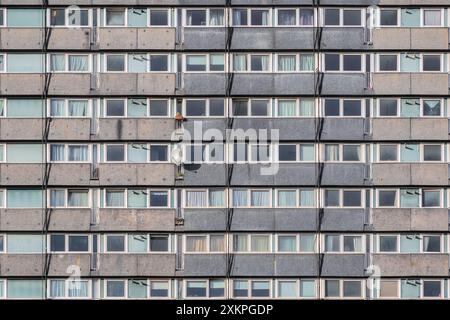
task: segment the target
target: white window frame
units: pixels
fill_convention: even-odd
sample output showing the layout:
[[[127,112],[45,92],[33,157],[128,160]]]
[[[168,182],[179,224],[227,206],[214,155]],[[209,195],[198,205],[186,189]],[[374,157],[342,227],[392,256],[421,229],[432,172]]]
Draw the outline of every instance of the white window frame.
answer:
[[[91,189],[80,188],[74,187],[76,188],[51,188],[47,190],[47,202],[49,207],[56,209],[88,209],[92,207],[92,194]],[[69,206],[68,202],[68,198],[69,190],[72,191],[87,191],[88,202],[88,206],[82,206],[78,207],[74,206]],[[52,206],[51,203],[51,192],[54,191],[64,191],[65,194],[64,199],[64,205],[62,206]]]
[[[378,9],[376,12],[376,17],[377,15],[376,22],[376,26],[380,28],[394,28],[401,27],[401,9],[397,8],[378,8]],[[397,21],[396,25],[381,25],[381,11],[396,11],[397,13]]]
[[[47,116],[53,118],[64,118],[76,119],[80,118],[82,119],[91,118],[93,106],[93,100],[89,98],[83,98],[85,97],[77,98],[61,98],[55,97],[57,98],[51,98],[47,99],[46,104],[47,102]],[[69,102],[72,101],[83,101],[87,102],[87,112],[86,116],[69,116],[68,114],[69,106]],[[64,115],[62,116],[52,116],[51,113],[51,101],[53,100],[63,100],[64,102]]]
[[[192,28],[206,28],[204,27],[218,28],[225,27],[225,26],[227,22],[227,12],[226,8],[220,7],[209,8],[201,7],[189,7],[187,8],[183,8],[182,11],[182,25],[183,27]],[[205,11],[205,15],[206,23],[205,25],[188,25],[187,22],[187,11]],[[210,10],[223,10],[224,16],[223,14],[223,19],[224,23],[220,25],[211,25],[210,22],[211,22],[210,17]]]
[[[91,279],[81,278],[80,279],[74,278],[59,278],[53,279],[53,278],[47,280],[47,293],[46,297],[52,300],[73,300],[71,299],[79,300],[92,299],[92,281]],[[75,296],[69,297],[69,283],[71,283],[72,282],[86,282],[87,284],[87,296],[85,297],[79,297]],[[52,297],[51,294],[51,281],[64,281],[64,297]]]
[[[231,25],[234,27],[239,28],[243,27],[244,28],[265,28],[272,27],[274,26],[273,21],[273,13],[274,15],[272,8],[266,7],[247,7],[245,8],[233,8],[229,13],[231,16]],[[268,19],[268,24],[266,25],[253,25],[251,19],[251,12],[254,11],[267,11],[269,12]],[[239,25],[235,24],[235,22],[233,18],[233,10],[235,9],[242,10],[246,10],[247,18],[247,24],[245,25]]]
[[[280,278],[279,279],[275,279],[275,294],[276,294],[274,298],[279,299],[288,300],[299,299],[304,300],[308,300],[317,299],[318,286],[317,283],[316,279],[302,278],[298,279]],[[296,295],[293,297],[284,297],[280,296],[280,283],[284,283],[282,282],[295,282],[296,290]],[[301,296],[301,285],[302,281],[306,281],[312,281],[314,282],[315,290],[315,296],[313,297],[305,297]]]
[[[222,74],[227,72],[227,54],[218,52],[216,53],[204,53],[200,52],[198,53],[186,53],[182,54],[182,72],[190,74],[190,73],[194,74],[213,73],[217,73]],[[204,71],[188,71],[187,68],[187,57],[189,56],[204,56],[206,60],[205,69]],[[211,70],[211,55],[223,55],[224,57],[224,70],[220,71],[215,70]]]
[[[321,156],[323,162],[328,163],[357,163],[361,163],[365,162],[366,144],[362,143],[361,144],[355,143],[342,143],[336,142],[338,143],[325,143],[320,145],[319,148]],[[360,161],[344,161],[343,158],[343,148],[345,144],[345,146],[352,145],[356,145],[360,147],[359,151]],[[339,158],[337,161],[333,160],[326,160],[326,146],[328,145],[338,145],[339,151]]]
[[[327,118],[365,118],[366,112],[366,99],[362,98],[354,98],[350,97],[348,98],[324,98],[322,102],[322,108],[323,116]],[[361,103],[361,114],[359,115],[353,116],[344,115],[344,101],[360,101]],[[325,101],[327,100],[338,100],[339,102],[339,115],[335,116],[333,116],[325,115],[326,112],[325,107]]]
[[[91,144],[81,143],[50,143],[50,147],[48,148],[47,149],[47,161],[53,163],[67,163],[69,164],[80,163],[82,164],[91,163],[92,153],[92,146]],[[70,161],[69,158],[69,147],[72,147],[70,146],[82,147],[86,146],[87,148],[88,155],[87,160],[83,161]],[[52,161],[51,158],[51,146],[54,145],[64,145],[64,160],[62,161]]]
[[[359,53],[349,52],[339,53],[329,52],[331,53],[326,53],[322,54],[322,60],[323,72],[328,73],[335,73],[333,74],[340,73],[347,74],[362,73],[366,73],[366,60],[365,58],[367,53]],[[359,70],[344,70],[344,56],[360,56],[361,62],[361,69]],[[326,54],[330,54],[339,55],[339,70],[326,70],[326,66],[325,59]]]
[[[47,240],[49,244],[47,248],[47,253],[60,254],[88,254],[92,253],[92,235],[85,233],[80,234],[76,233],[63,233],[58,232],[58,233],[47,234]],[[70,251],[69,248],[69,237],[71,237],[72,236],[80,236],[87,237],[88,241],[88,250],[86,251]],[[52,251],[51,248],[51,236],[54,235],[60,235],[64,236],[64,238],[65,244],[64,242],[65,247],[64,251]]]
[[[236,52],[230,55],[231,61],[232,72],[235,73],[257,73],[261,74],[268,73],[273,73],[273,53],[267,53],[263,52],[259,53],[248,53]],[[268,70],[262,70],[260,71],[251,69],[251,58],[253,55],[258,56],[267,56],[268,58]],[[246,70],[235,70],[234,67],[234,59],[235,55],[245,55],[246,57]]]
[[[328,7],[324,7],[320,9],[322,25],[323,27],[340,28],[344,27],[345,28],[360,28],[365,26],[365,12],[366,12],[364,8],[342,8]],[[359,25],[344,25],[344,11],[357,11],[359,10],[360,12],[361,20],[361,24]],[[325,10],[328,9],[335,9],[339,10],[339,25],[326,25],[325,22]]]
[[[183,290],[182,295],[183,299],[198,300],[207,299],[211,299],[215,300],[220,299],[224,299],[228,290],[228,285],[226,279],[212,279],[186,278],[182,280],[183,282]],[[197,297],[187,296],[187,283],[190,281],[198,282],[201,281],[205,281],[206,283],[206,296],[201,297]],[[213,280],[219,280],[224,282],[224,295],[220,297],[211,297],[210,294],[210,282]]]
[[[216,234],[198,233],[200,234],[184,234],[183,237],[183,253],[186,254],[202,255],[207,254],[222,254],[227,251],[226,250],[228,243],[226,235],[222,233]],[[187,238],[192,236],[195,237],[205,237],[206,245],[206,251],[188,251],[187,248]],[[211,236],[223,236],[223,246],[224,250],[222,251],[211,251]]]
[[[394,254],[396,255],[401,254],[405,255],[414,254],[414,252],[401,252],[401,235],[409,236],[413,236],[417,239],[419,236],[419,251],[415,254],[428,254],[437,255],[441,254],[446,253],[444,246],[445,242],[447,241],[445,235],[440,233],[436,234],[422,233],[418,233],[410,232],[412,233],[398,234],[394,233],[382,234],[377,234],[375,238],[376,244],[375,248],[376,253],[385,254],[390,254],[388,255]],[[440,252],[432,252],[424,251],[424,240],[423,242],[425,236],[440,236]],[[396,243],[397,251],[380,251],[381,244],[380,239],[381,236],[396,236]]]
[[[346,233],[344,234],[330,233],[320,235],[322,238],[321,248],[322,247],[320,252],[326,254],[340,254],[347,255],[345,254],[354,255],[360,255],[365,253],[366,251],[366,234],[360,234]],[[361,241],[361,251],[344,251],[344,237],[360,237]],[[326,248],[326,236],[338,236],[339,238],[339,251],[327,251]]]
[[[194,98],[186,98],[182,100],[182,114],[184,117],[193,118],[222,118],[226,117],[227,113],[227,107],[228,103],[226,98],[202,98],[192,97]],[[205,103],[205,115],[203,116],[197,116],[187,115],[186,108],[187,101],[204,101]],[[211,100],[223,100],[224,102],[224,110],[223,116],[215,116],[217,115],[211,116],[210,113],[210,106]]]
[[[341,279],[331,278],[327,279],[318,280],[323,282],[321,286],[322,290],[321,295],[322,298],[328,300],[358,300],[365,299],[366,295],[365,288],[367,287],[365,286],[366,280],[364,279],[353,279],[349,278]],[[361,295],[357,297],[350,297],[344,296],[344,282],[346,282],[347,281],[352,281],[350,282],[359,281],[361,285]],[[326,281],[329,281],[327,280],[335,281],[339,281],[339,296],[337,297],[327,297],[326,294]]]
[[[182,198],[183,208],[186,209],[194,209],[198,210],[198,209],[219,208],[224,208],[226,207],[227,199],[227,195],[228,193],[226,189],[216,188],[204,189],[198,188],[194,188],[192,189],[183,189],[182,192]],[[206,200],[206,205],[202,206],[187,206],[187,192],[191,192],[189,191],[200,192],[205,192],[206,194],[205,198]],[[210,203],[210,192],[212,191],[223,191],[224,195],[224,202],[223,206],[211,206]]]
[[[90,53],[85,53],[82,52],[78,53],[49,53],[46,55],[48,72],[58,74],[65,73],[84,74],[91,73],[93,68],[93,55]],[[88,61],[87,70],[83,71],[74,71],[69,69],[69,57],[71,56],[86,56]],[[51,56],[54,55],[64,55],[64,70],[62,71],[57,71],[51,70]]]
[[[424,8],[420,8],[420,27],[425,28],[437,28],[444,27],[445,18],[444,16],[444,12],[445,10],[441,8],[436,8],[430,7],[426,8],[422,7]],[[425,25],[425,11],[439,11],[440,13],[440,25]]]
[[[88,28],[92,27],[93,23],[93,13],[91,9],[92,8],[80,8],[70,7],[68,8],[49,8],[46,13],[47,17],[47,26],[53,28]],[[69,11],[83,11],[88,11],[88,25],[70,24],[69,23]],[[55,9],[61,9],[65,11],[64,14],[64,25],[51,25],[51,11]]]

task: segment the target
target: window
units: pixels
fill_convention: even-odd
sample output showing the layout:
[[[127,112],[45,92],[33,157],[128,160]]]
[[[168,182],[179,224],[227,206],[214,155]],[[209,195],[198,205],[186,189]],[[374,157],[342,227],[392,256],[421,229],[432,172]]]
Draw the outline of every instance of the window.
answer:
[[[106,197],[105,198],[105,207],[124,207],[125,205],[125,200],[124,191],[122,190],[106,190],[105,193]]]
[[[168,116],[169,112],[168,100],[153,100],[153,99],[148,102],[150,102],[149,107],[150,105],[149,112],[149,116],[152,117],[164,117]]]
[[[233,70],[237,72],[269,72],[271,68],[270,69],[271,63],[271,55],[267,54],[233,54]]]
[[[50,191],[50,207],[67,207],[71,208],[80,207],[89,207],[89,190],[77,190],[71,189],[67,190],[67,195],[66,190],[60,189],[54,189]]]
[[[276,14],[277,12],[277,17],[276,21],[278,26],[312,26],[314,22],[314,10],[307,8],[300,8],[298,9],[277,9]]]
[[[53,252],[89,252],[89,237],[86,235],[73,235],[52,234],[50,237],[50,250]]]
[[[125,67],[125,63],[126,59],[124,54],[107,54],[106,57],[106,71],[109,72],[123,72],[126,70]]]
[[[6,285],[7,283],[6,293],[6,297],[10,299],[42,299],[44,296],[44,284],[43,280],[24,280],[8,279]]]
[[[251,157],[250,161],[255,162],[269,162],[271,158],[271,150],[270,145],[262,144],[252,144],[251,146],[250,144],[251,153]]]
[[[44,239],[42,235],[38,234],[8,234],[6,240],[6,251],[9,253],[42,253],[44,249]]]
[[[106,8],[105,11],[106,17],[105,22],[106,26],[125,26],[125,17],[126,17],[125,13],[125,9],[123,9],[117,8],[119,9],[111,8]]]
[[[380,150],[379,151],[379,160],[382,161],[398,161],[398,149],[397,145],[379,145]]]
[[[325,298],[343,298],[347,299],[356,298],[362,298],[362,280],[325,280]]]
[[[125,236],[123,235],[106,235],[106,251],[109,252],[124,252],[125,250]]]
[[[50,161],[55,162],[85,162],[89,161],[89,146],[85,145],[72,145],[54,144],[50,144]]]
[[[150,235],[150,252],[169,252],[169,236],[167,235]]]
[[[436,10],[430,9],[424,9],[423,12],[423,26],[431,26],[431,27],[435,26],[439,26],[440,28],[441,24],[442,26],[441,19],[442,14],[440,9]]]
[[[380,10],[380,26],[397,26],[398,24],[398,11],[394,9],[382,9],[384,10]]]
[[[362,26],[362,9],[337,9],[326,8],[324,11],[324,26]]]
[[[187,9],[185,12],[185,22],[186,26],[224,26],[224,9]]]
[[[380,235],[379,238],[379,251],[382,252],[397,252],[398,250],[398,240],[397,236],[389,235]]]
[[[89,106],[89,100],[75,99],[50,99],[49,103],[50,105],[49,111],[51,117],[87,117],[90,115]]]
[[[440,116],[441,114],[441,101],[439,100],[425,100],[424,98],[423,103],[423,116]]]
[[[236,26],[269,26],[271,19],[271,13],[269,9],[233,9],[232,15],[233,25]]]
[[[218,207],[223,207],[225,204],[225,194],[224,190],[216,190],[213,189],[209,190],[185,190],[185,207],[188,208],[192,207],[197,208]]]
[[[398,70],[398,56],[394,54],[381,54],[383,55],[379,55],[379,71],[383,71],[384,72],[388,71],[389,72]]]
[[[398,100],[396,99],[379,99],[379,113],[381,117],[394,117],[398,115]]]
[[[190,72],[220,72],[224,71],[224,54],[190,54],[185,56],[185,71]]]
[[[157,26],[168,26],[169,24],[169,10],[165,9],[150,9],[150,26],[154,27]]]
[[[441,238],[439,235],[435,236],[427,235],[429,236],[423,236],[423,249],[422,247],[423,252],[433,252],[437,253],[441,252]]]
[[[41,9],[22,9],[8,8],[6,11],[6,19],[8,27],[42,27],[43,25],[45,11]]]
[[[395,190],[378,190],[378,206],[381,207],[392,207],[396,206],[397,200],[397,191]]]
[[[106,161],[109,162],[121,162],[125,161],[125,146],[123,145],[106,145]]]
[[[108,298],[124,298],[125,296],[125,281],[123,280],[105,280],[106,286],[106,295],[104,295]]]
[[[422,190],[422,207],[441,207],[441,199],[440,201],[441,195],[441,191],[439,190]]]
[[[150,296],[153,297],[161,297],[159,298],[169,297],[169,282],[167,281],[154,281],[152,280],[150,284]]]
[[[49,280],[50,288],[50,297],[55,298],[89,298],[89,290],[88,290],[90,282],[87,280],[55,280],[51,279],[53,280]]]
[[[325,253],[331,253],[329,252],[340,253],[344,252],[349,253],[353,252],[356,253],[360,253],[364,251],[364,247],[363,236],[359,235],[325,235]]]
[[[167,207],[169,206],[168,199],[168,192],[166,191],[150,191],[150,207]]]
[[[423,145],[423,160],[426,161],[441,161],[442,157],[442,146],[440,145]]]
[[[421,57],[423,57],[423,65],[422,70],[425,71],[429,71],[433,72],[438,71],[436,72],[441,71],[441,55],[431,55],[425,54]]]
[[[325,116],[347,116],[351,117],[355,116],[360,117],[362,114],[362,100],[348,99],[325,99],[324,108],[324,112]]]
[[[42,73],[44,69],[44,63],[42,54],[26,53],[28,54],[22,53],[17,54],[13,53],[9,53],[7,57],[6,72],[13,73]]]
[[[324,150],[325,161],[332,162],[342,161],[347,162],[358,162],[362,161],[361,145],[344,145],[330,144],[326,144]]]
[[[89,17],[90,11],[87,9],[50,9],[50,26],[89,26]]]
[[[398,298],[399,290],[398,280],[380,280],[380,290],[379,297],[382,298]]]
[[[423,280],[423,297],[426,298],[438,298],[442,296],[442,288],[441,281],[439,280]]]
[[[332,71],[351,72],[355,72],[353,71],[362,72],[362,54],[340,54],[328,53],[324,55],[325,71],[334,72]]]
[[[6,196],[7,202],[6,204],[7,208],[42,208],[43,204],[43,191],[39,189],[7,189],[6,192]]]

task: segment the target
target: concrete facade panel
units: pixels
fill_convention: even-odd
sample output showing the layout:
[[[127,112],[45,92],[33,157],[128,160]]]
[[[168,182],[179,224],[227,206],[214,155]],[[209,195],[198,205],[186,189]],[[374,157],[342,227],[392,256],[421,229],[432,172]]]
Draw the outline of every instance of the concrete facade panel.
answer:
[[[173,164],[109,164],[103,163],[99,165],[99,181],[101,185],[114,185],[123,186],[128,185],[132,186],[139,185],[173,185],[175,170]]]
[[[163,140],[165,141],[170,140],[172,132],[175,130],[175,121],[171,119],[119,119],[103,118],[99,120],[99,124],[98,135],[95,137],[100,140],[147,140]]]
[[[98,224],[92,228],[101,231],[162,231],[166,232],[170,231],[174,231],[175,211],[171,209],[100,209],[98,215]]]
[[[373,264],[378,266],[382,275],[387,277],[391,276],[402,277],[407,277],[428,276],[447,277],[449,273],[449,269],[448,254],[373,254]]]

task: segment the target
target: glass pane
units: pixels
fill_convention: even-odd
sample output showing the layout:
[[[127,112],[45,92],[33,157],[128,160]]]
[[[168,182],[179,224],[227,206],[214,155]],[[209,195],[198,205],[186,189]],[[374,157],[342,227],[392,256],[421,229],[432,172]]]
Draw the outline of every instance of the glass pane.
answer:
[[[8,8],[7,13],[7,19],[8,27],[39,27],[43,26],[44,17],[44,13],[42,9],[20,9]]]
[[[401,147],[401,161],[404,162],[416,162],[420,161],[419,145],[417,144],[402,144]]]
[[[168,56],[166,55],[151,55],[150,58],[150,71],[155,72],[163,72],[168,71]]]
[[[420,239],[417,237],[413,235],[401,235],[400,238],[400,251],[403,253],[416,253],[420,251]]]
[[[109,161],[124,161],[125,159],[124,145],[108,145],[106,148],[106,160]]]
[[[380,236],[379,239],[379,248],[380,252],[396,252],[397,250],[397,236]]]
[[[315,289],[316,291],[315,281],[313,280],[300,280],[300,296],[303,297],[308,298],[312,298],[316,296]]]
[[[380,152],[379,157],[380,161],[396,161],[398,160],[397,153],[397,145],[380,145]]]
[[[339,280],[325,280],[325,296],[328,297],[338,297],[340,296],[340,292],[339,288],[340,288]]]
[[[254,71],[268,71],[269,67],[269,56],[267,55],[251,55],[251,70]]]
[[[395,55],[380,55],[379,58],[379,70],[382,71],[397,71],[397,56]]]
[[[146,298],[147,296],[147,280],[135,280],[132,279],[128,280],[128,297],[133,299]]]
[[[343,283],[343,296],[346,297],[361,297],[361,281],[356,281],[344,280]]]
[[[419,207],[420,194],[418,190],[416,189],[404,189],[400,191],[400,206],[404,208],[410,208]]]
[[[150,161],[154,162],[159,161],[167,161],[168,159],[168,146],[164,145],[151,145],[150,152]]]
[[[150,12],[150,25],[153,26],[167,26],[168,24],[168,11],[163,9],[151,9]]]
[[[168,114],[168,101],[166,100],[150,100],[150,116],[167,116]]]
[[[9,279],[7,282],[7,297],[11,299],[31,298],[38,299],[42,299],[44,291],[44,282],[41,280],[17,280]]]
[[[131,252],[138,253],[142,253],[147,252],[148,248],[148,240],[147,235],[128,235],[128,251]]]
[[[167,207],[168,205],[168,192],[166,191],[151,191],[150,194],[150,206],[153,207]]]
[[[107,280],[106,292],[106,296],[109,297],[124,297],[125,295],[125,281],[121,280]]]
[[[295,281],[279,281],[278,284],[278,296],[284,298],[292,298],[297,296],[297,282]]]
[[[43,195],[42,190],[22,190],[24,189],[19,190],[9,189],[7,192],[7,208],[42,208],[43,202]]]
[[[441,114],[441,101],[439,100],[424,100],[423,103],[423,115],[426,116],[440,116]]]
[[[382,116],[396,116],[398,113],[397,108],[398,110],[398,104],[396,99],[380,99],[379,102],[379,115]]]
[[[169,250],[169,237],[165,235],[151,235],[150,238],[150,251],[153,252],[168,252]]]
[[[168,291],[169,285],[167,281],[151,281],[150,292],[151,297],[168,297],[169,293]]]
[[[405,298],[418,299],[420,296],[420,282],[418,282],[414,280],[401,280],[401,298]]]
[[[390,207],[395,206],[396,202],[396,193],[398,193],[394,190],[390,190],[386,191],[380,190],[378,193],[378,198],[379,206],[382,207]]]
[[[206,71],[206,55],[189,55],[187,56],[186,57],[186,71]]]
[[[359,154],[360,156],[360,146],[350,145],[345,145],[343,146],[342,147],[342,161],[359,161],[361,160]]]
[[[340,58],[339,54],[325,54],[325,71],[339,71],[340,69]]]
[[[125,240],[124,236],[119,235],[117,236],[116,236],[111,235],[107,236],[107,251],[114,252],[121,252],[125,251]]]
[[[420,101],[417,99],[402,99],[401,102],[401,116],[404,117],[419,117],[420,115]]]
[[[39,234],[37,235],[9,234],[7,240],[7,252],[12,253],[43,253],[43,236]]]
[[[44,111],[44,105],[42,100],[36,99],[7,99],[7,116],[13,118],[42,118]]]
[[[107,55],[106,60],[107,66],[106,64],[107,71],[111,71],[116,72],[125,71],[125,55]]]
[[[144,189],[128,189],[127,193],[128,193],[127,203],[129,208],[143,208],[147,207],[147,200],[148,194],[146,190]]]
[[[123,9],[106,9],[106,25],[109,26],[124,26],[125,24],[125,10]]]
[[[344,100],[343,103],[343,115],[346,116],[361,116],[361,100]]]
[[[361,55],[343,55],[343,70],[346,71],[361,71],[362,66],[361,63],[362,59]]]
[[[328,26],[336,26],[340,24],[340,14],[339,9],[325,9],[324,12],[324,24]]]
[[[206,10],[186,10],[186,24],[189,26],[205,26],[206,24]]]
[[[296,237],[294,236],[278,236],[278,251],[281,252],[296,252],[297,248]]]
[[[147,56],[144,54],[129,54],[128,57],[128,70],[129,72],[138,73],[142,73],[147,71]]]
[[[290,191],[278,191],[278,206],[281,207],[295,207],[296,205],[296,191],[294,190]]]
[[[270,295],[269,281],[257,281],[253,280],[252,283],[252,297],[269,297]]]
[[[133,163],[145,163],[147,162],[148,148],[146,144],[130,144],[127,146],[128,152],[128,162]]]
[[[400,57],[401,67],[401,71],[404,72],[419,72],[420,68],[420,56],[415,54],[402,54]]]
[[[128,10],[128,26],[135,27],[146,27],[147,25],[147,10],[145,9],[140,9],[134,8]]]
[[[291,10],[287,9],[289,10],[279,10],[277,11],[278,15],[278,25],[283,26],[291,26],[296,25],[296,10]]]
[[[380,25],[383,26],[396,26],[397,24],[398,19],[397,14],[397,10],[381,10],[380,13]]]

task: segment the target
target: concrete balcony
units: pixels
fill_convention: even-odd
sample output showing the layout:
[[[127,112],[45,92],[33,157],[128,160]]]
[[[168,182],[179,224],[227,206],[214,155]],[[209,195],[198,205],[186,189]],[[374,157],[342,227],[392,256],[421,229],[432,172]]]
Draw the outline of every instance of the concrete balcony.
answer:
[[[373,74],[373,89],[375,94],[410,95],[448,95],[449,89],[449,78],[447,73],[428,73],[424,72],[418,73],[384,73],[381,72]]]
[[[449,46],[449,32],[448,28],[390,28],[383,28],[385,27],[373,30],[373,48],[376,49],[415,50],[425,50],[429,49],[442,50],[448,50]],[[391,40],[395,38],[395,42]]]
[[[254,209],[234,208],[231,229],[233,231],[265,231],[269,230],[274,231],[316,231],[316,209],[272,208],[264,208]],[[227,210],[224,208],[210,209],[184,209],[184,226],[179,228],[181,231],[225,231],[227,223]]]
[[[175,28],[148,28],[144,27],[140,28],[133,28],[129,27],[125,28],[115,28],[101,27],[98,32],[99,46],[100,50],[149,50],[147,49],[156,50],[171,50],[175,49]]]
[[[133,277],[147,277],[174,276],[175,272],[175,254],[158,254],[154,253],[150,254],[106,254],[99,254],[99,270],[94,274],[104,277],[116,276]]]
[[[68,186],[84,186],[95,185],[97,184],[95,180],[90,180],[91,176],[91,165],[89,164],[54,163],[51,166],[49,178],[49,185]],[[42,186],[43,170],[43,164],[0,164],[0,169],[2,173],[0,177],[0,183],[5,186]]]
[[[43,209],[0,209],[0,230],[9,231],[15,231],[19,230],[24,231],[42,231],[42,223],[44,215]],[[49,228],[50,231],[87,231],[91,230],[91,209],[70,209],[51,209]]]
[[[439,277],[448,277],[449,273],[449,258],[448,254],[423,253],[421,254],[372,254],[372,264],[377,265],[380,269],[381,275],[385,277],[424,277],[428,276]]]
[[[422,231],[426,232],[435,231],[448,232],[449,228],[449,223],[448,210],[441,208],[374,208],[372,211],[372,226],[374,231],[415,231],[419,232]]]
[[[173,95],[175,91],[175,74],[169,73],[102,73],[98,75],[99,79],[99,86],[95,93],[99,95]]]
[[[131,186],[145,185],[146,186],[150,185],[155,186],[173,186],[175,179],[175,166],[172,164],[139,164],[101,163],[99,166],[99,181],[100,185]]]
[[[25,276],[32,277],[41,277],[43,273],[43,270],[45,255],[41,254],[2,254],[0,257],[0,275],[3,277],[21,277]],[[91,254],[85,253],[87,254],[59,254],[53,253],[51,257],[49,268],[49,276],[68,277],[73,274],[75,268],[79,268],[80,272],[80,276],[87,276],[91,275],[90,267],[91,265]]]
[[[449,129],[448,120],[445,118],[394,118],[376,118],[372,120],[372,139],[377,140],[447,140],[449,136]]]
[[[163,231],[165,232],[174,231],[175,227],[175,209],[100,209],[99,212],[98,224],[93,228],[100,231],[131,231],[135,232],[144,231]]]
[[[134,140],[132,141],[141,140],[171,140],[171,135],[175,129],[175,121],[172,119],[147,119],[143,118],[139,119],[124,119],[102,118],[99,121],[99,130],[96,139],[103,140]]]
[[[41,28],[2,28],[0,31],[0,50],[42,50],[43,33],[45,31]],[[87,51],[91,49],[91,38],[92,28],[53,28],[50,35],[48,46],[49,50],[85,50]]]
[[[412,185],[427,186],[437,186],[448,185],[448,165],[444,163],[438,163],[434,164],[430,163],[374,163],[372,166],[372,176],[374,185],[390,185],[401,186],[405,185],[408,186]]]

